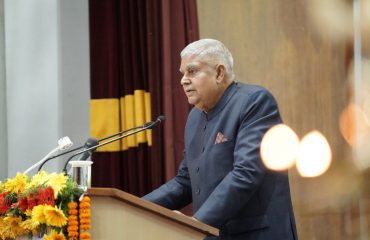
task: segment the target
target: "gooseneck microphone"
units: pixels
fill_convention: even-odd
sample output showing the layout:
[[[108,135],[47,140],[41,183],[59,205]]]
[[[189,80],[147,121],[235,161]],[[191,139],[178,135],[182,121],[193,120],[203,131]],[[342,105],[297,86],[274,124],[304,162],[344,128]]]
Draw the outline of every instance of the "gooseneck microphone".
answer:
[[[63,151],[71,147],[73,144],[69,138],[70,137],[66,136],[58,140],[58,147],[49,152],[45,157],[36,163],[34,164],[26,170],[25,169],[24,174],[28,174],[28,173],[39,165],[44,163],[49,157],[50,156],[59,151]],[[68,152],[70,152],[69,150]]]
[[[165,116],[159,116],[155,121],[151,122],[149,122],[140,127],[138,127],[138,129],[131,132],[124,135],[120,135],[120,136],[105,142],[92,146],[76,153],[71,156],[66,162],[63,169],[64,172],[67,173],[67,167],[69,162],[76,156],[85,154],[87,151],[90,154],[98,148],[102,146],[106,145],[119,140],[130,136],[145,130],[152,129],[156,127],[157,125],[165,120]],[[110,138],[114,136],[119,135],[117,134],[110,136]],[[79,160],[85,160],[80,157]],[[90,156],[88,155],[87,159]]]
[[[93,151],[95,151],[96,148],[93,148],[99,144],[99,141],[97,139],[93,138],[89,138],[85,143],[84,145],[84,149],[88,149],[92,148],[92,150],[91,151],[87,151],[82,154],[81,155],[78,159],[79,160],[87,160],[89,158]]]
[[[165,116],[159,116],[154,122],[152,121],[148,122],[143,125],[127,129],[100,139],[99,140],[93,139],[95,140],[89,140],[93,138],[90,138],[86,141],[84,145],[56,155],[43,159],[43,161],[40,166],[39,165],[38,171],[40,171],[44,165],[44,164],[53,159],[70,153],[74,152],[83,148],[85,150],[97,145],[98,145],[99,142],[104,141],[113,137],[120,135],[139,129],[143,129],[143,128],[148,129],[150,128],[146,128],[154,123],[157,122],[156,124],[151,127],[154,128],[158,122],[161,122],[165,120]],[[91,142],[95,142],[93,141],[97,141],[95,145]],[[79,154],[82,154],[80,150]],[[87,146],[89,144],[92,146]],[[89,157],[87,155],[86,159]],[[88,150],[91,151],[91,150],[92,149]]]

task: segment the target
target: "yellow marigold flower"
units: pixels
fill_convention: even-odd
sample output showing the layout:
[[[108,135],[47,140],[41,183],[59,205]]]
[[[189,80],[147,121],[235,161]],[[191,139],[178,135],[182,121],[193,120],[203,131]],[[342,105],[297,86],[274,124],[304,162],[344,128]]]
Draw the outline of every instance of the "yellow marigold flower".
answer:
[[[45,205],[38,205],[34,207],[32,211],[32,217],[33,221],[35,221],[42,224],[47,222],[46,221],[45,211],[44,211],[47,206]]]
[[[33,176],[28,186],[29,188],[42,185],[47,183],[49,180],[49,173],[48,175],[45,171],[41,171],[39,172]]]
[[[20,217],[12,217],[11,216],[3,218],[3,222],[5,226],[5,228],[2,228],[2,238],[6,239],[9,238],[17,238],[18,236],[25,235],[27,232],[27,230],[20,226],[21,221],[22,223],[22,218]]]
[[[5,239],[4,232],[5,226],[6,228],[4,221],[4,217],[0,217],[0,239]]]
[[[28,176],[20,173],[17,173],[15,178],[7,180],[4,185],[5,190],[9,192],[16,193],[24,191],[24,190],[29,179]]]
[[[20,224],[20,226],[24,228],[25,229],[32,231],[35,231],[38,227],[40,223],[31,218],[29,219],[27,219]]]
[[[25,216],[31,217],[32,215],[32,210],[31,209],[27,209],[25,213],[27,215]]]
[[[45,235],[43,238],[43,240],[66,240],[65,236],[64,235],[62,232],[58,233],[54,230],[51,230],[50,234],[49,235]]]
[[[59,173],[61,174],[52,173],[54,174],[50,174],[50,180],[49,178],[48,186],[50,186],[52,187],[54,191],[54,194],[55,200],[62,189],[63,190],[66,186],[66,185],[68,178],[64,173]]]
[[[61,227],[67,224],[67,218],[64,214],[63,211],[56,206],[54,207],[50,206],[46,206],[45,208],[45,212],[46,224],[49,225],[59,227]]]
[[[2,192],[6,189],[5,188],[4,184],[0,181],[0,192]],[[1,236],[0,235],[0,237],[1,237]]]

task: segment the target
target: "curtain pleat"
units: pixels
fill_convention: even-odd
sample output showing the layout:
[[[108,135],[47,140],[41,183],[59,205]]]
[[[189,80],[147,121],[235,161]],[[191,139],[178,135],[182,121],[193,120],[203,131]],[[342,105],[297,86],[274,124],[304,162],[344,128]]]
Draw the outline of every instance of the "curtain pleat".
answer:
[[[183,130],[187,115],[190,107],[180,85],[181,76],[178,70],[180,65],[179,53],[186,44],[199,38],[195,0],[89,0],[90,31],[91,83],[91,102],[90,107],[91,135],[99,139],[114,133],[152,121],[161,114],[166,115],[166,121],[158,128],[135,135],[100,148],[93,154],[92,185],[96,187],[115,187],[140,196],[150,191],[174,175],[178,165],[182,158],[183,144]]]

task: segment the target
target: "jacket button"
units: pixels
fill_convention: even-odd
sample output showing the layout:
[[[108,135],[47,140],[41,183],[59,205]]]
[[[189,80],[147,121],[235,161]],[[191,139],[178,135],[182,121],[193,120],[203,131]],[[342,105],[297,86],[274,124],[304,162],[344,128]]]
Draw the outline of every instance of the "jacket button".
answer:
[[[200,189],[197,189],[196,192],[196,194],[199,194],[200,193]]]

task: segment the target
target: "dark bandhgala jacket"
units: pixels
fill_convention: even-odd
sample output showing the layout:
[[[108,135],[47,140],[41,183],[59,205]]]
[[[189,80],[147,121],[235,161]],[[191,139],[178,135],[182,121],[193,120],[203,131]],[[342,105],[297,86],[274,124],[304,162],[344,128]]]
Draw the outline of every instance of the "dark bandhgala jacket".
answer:
[[[288,177],[286,172],[275,172],[266,169],[260,159],[260,143],[265,132],[274,125],[281,123],[281,119],[276,101],[268,91],[261,87],[239,83],[232,83],[225,92],[223,96],[214,108],[206,113],[194,107],[189,114],[185,129],[185,145],[184,158],[179,168],[177,176],[154,191],[143,197],[145,199],[171,209],[180,209],[192,201],[194,217],[203,222],[220,229],[220,236],[212,239],[249,240],[267,239],[282,240],[297,239],[295,223],[290,194]]]

